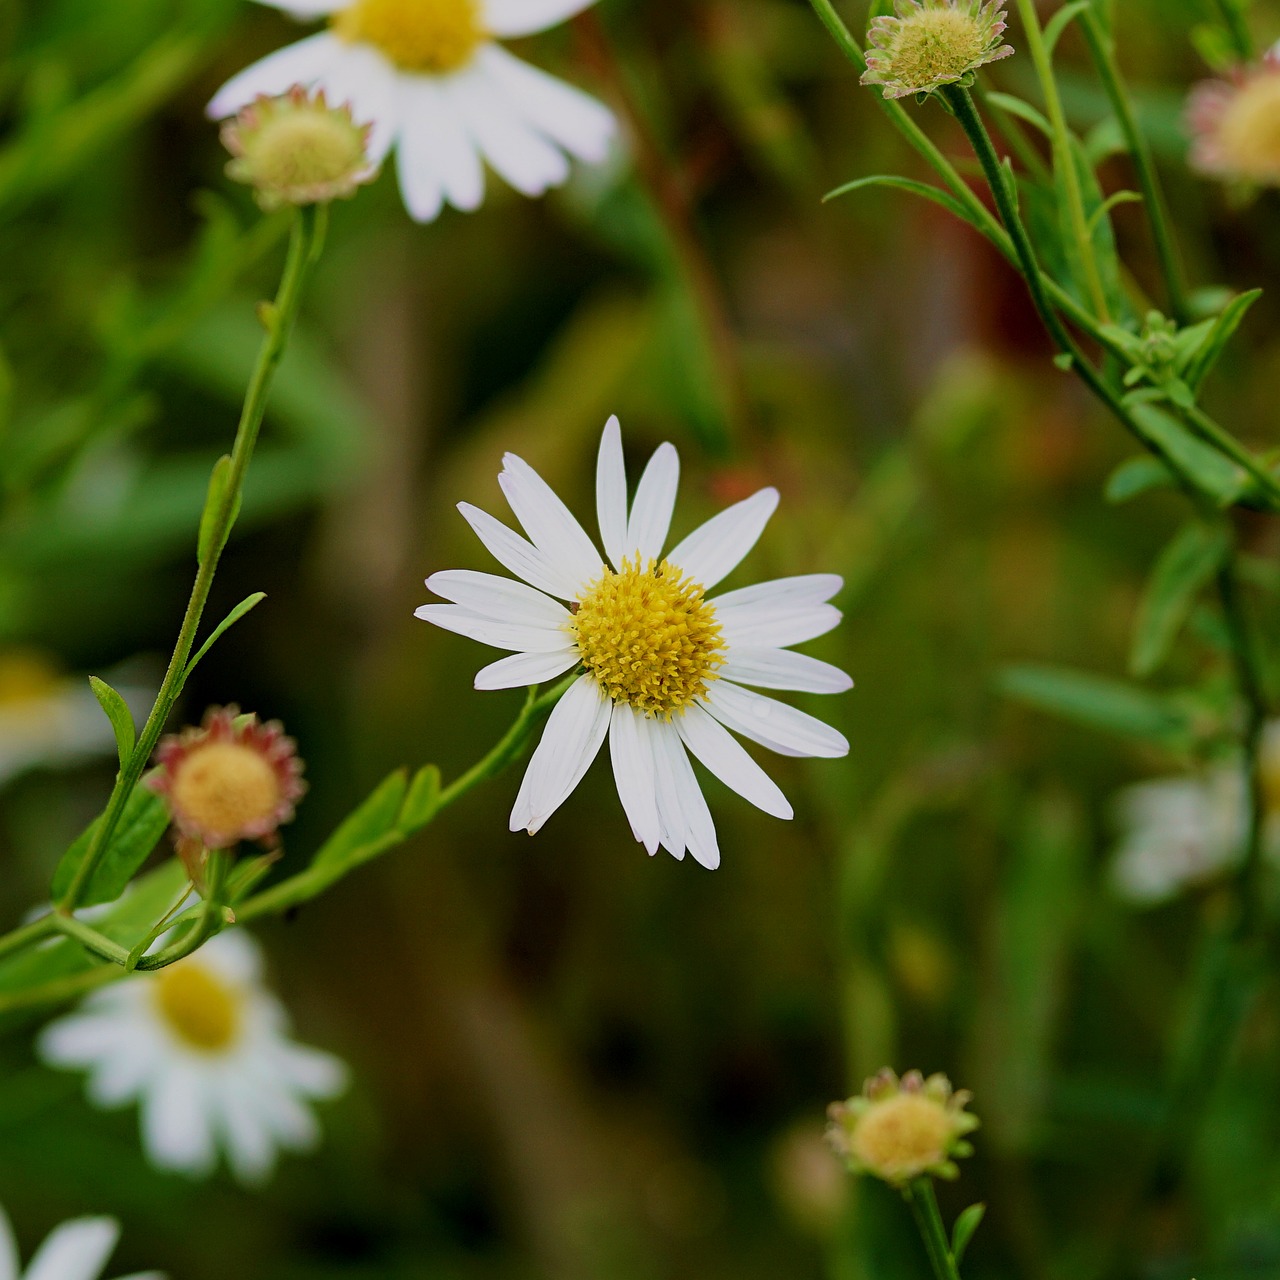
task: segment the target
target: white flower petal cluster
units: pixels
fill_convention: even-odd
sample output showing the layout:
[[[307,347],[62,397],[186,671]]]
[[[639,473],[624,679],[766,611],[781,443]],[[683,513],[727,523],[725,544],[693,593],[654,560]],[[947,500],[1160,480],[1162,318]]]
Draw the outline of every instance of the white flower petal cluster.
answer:
[[[284,1007],[263,985],[261,951],[251,939],[239,929],[216,936],[193,956],[155,974],[141,974],[95,993],[75,1012],[49,1025],[39,1037],[38,1052],[49,1066],[88,1070],[88,1099],[105,1110],[140,1103],[143,1146],[156,1167],[200,1178],[212,1174],[222,1148],[232,1171],[243,1183],[260,1183],[273,1171],[278,1151],[306,1152],[319,1142],[319,1125],[307,1102],[336,1097],[346,1086],[347,1068],[334,1056],[291,1041]]]
[[[736,740],[734,732],[785,756],[840,757],[849,751],[845,737],[819,719],[745,687],[838,694],[853,686],[844,671],[787,648],[831,631],[842,616],[829,602],[843,584],[837,575],[811,575],[775,580],[704,599],[752,550],[780,500],[777,490],[768,487],[714,517],[663,556],[676,499],[680,463],[674,446],[662,444],[646,467],[630,507],[619,424],[614,417],[605,428],[597,464],[597,517],[607,560],[561,500],[526,462],[508,453],[499,483],[527,538],[468,503],[458,508],[494,557],[524,582],[468,571],[436,572],[426,585],[451,603],[422,606],[415,616],[512,654],[482,669],[475,680],[479,690],[519,687],[553,679],[581,665],[585,670],[556,704],[524,776],[510,819],[511,830],[535,833],[571,794],[607,739],[618,793],[636,838],[652,855],[660,846],[714,869],[721,860],[714,825],[688,755],[767,814],[788,820],[793,810],[778,786]],[[612,584],[657,596],[671,589],[700,639],[673,656],[664,646],[682,628],[646,631],[654,612],[627,613],[625,603],[614,621],[594,601]],[[602,614],[588,651],[583,628],[588,611]],[[647,690],[677,688],[669,708]],[[702,661],[703,679],[685,674]]]
[[[509,54],[496,39],[529,35],[553,27],[589,6],[595,0],[380,0],[380,44],[373,38],[351,38],[343,19],[359,19],[363,0],[259,0],[302,20],[329,18],[330,29],[279,50],[229,80],[212,99],[207,110],[215,120],[231,116],[259,96],[279,97],[295,85],[323,89],[332,106],[349,104],[357,124],[373,124],[369,145],[370,162],[380,165],[394,146],[402,196],[412,217],[421,222],[434,221],[446,203],[466,212],[483,202],[485,161],[510,185],[527,196],[539,196],[569,178],[571,157],[592,163],[603,162],[617,130],[613,113],[590,96]],[[475,30],[465,42],[458,63],[436,72],[406,63],[398,43],[410,40],[428,22],[450,21]]]
[[[0,1280],[98,1280],[119,1239],[120,1231],[118,1223],[109,1217],[89,1217],[68,1221],[54,1230],[36,1252],[26,1271],[22,1270],[16,1243],[7,1215],[0,1208]],[[166,1280],[160,1272],[135,1273],[121,1280]]]

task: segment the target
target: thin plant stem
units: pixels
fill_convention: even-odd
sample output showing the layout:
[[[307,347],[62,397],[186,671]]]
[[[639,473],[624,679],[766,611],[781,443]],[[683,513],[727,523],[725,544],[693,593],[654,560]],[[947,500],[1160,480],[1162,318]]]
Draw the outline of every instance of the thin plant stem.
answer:
[[[243,485],[261,426],[274,377],[297,317],[305,281],[323,243],[327,214],[322,206],[306,206],[297,211],[281,285],[274,303],[263,309],[266,332],[244,401],[226,482],[211,511],[206,510],[201,525],[206,554],[202,557],[170,663],[152,709],[128,761],[123,766],[85,857],[56,908],[61,914],[74,911],[104,856],[126,805],[143,772],[179,694],[222,551],[238,514]]]
[[[910,1206],[932,1267],[936,1280],[960,1280],[959,1272],[952,1253],[931,1180],[927,1177],[919,1177],[906,1185],[904,1194]]]
[[[1080,16],[1081,27],[1091,55],[1127,144],[1142,194],[1144,205],[1172,314],[1182,325],[1189,321],[1190,315],[1176,243],[1170,228],[1168,207],[1148,143],[1138,124],[1127,87],[1121,75],[1115,56],[1113,39],[1103,28],[1095,12],[1087,7]]]
[[[54,912],[53,918],[59,931],[81,944],[86,950],[116,965],[125,966],[129,958],[129,949],[107,938],[101,933],[72,916]]]
[[[1185,407],[1179,406],[1179,411],[1196,432],[1248,472],[1262,491],[1273,499],[1280,499],[1280,479],[1246,448],[1196,404]]]
[[[0,938],[0,960],[34,945],[60,932],[57,920],[50,914],[38,918],[14,930]]]
[[[1029,49],[1040,83],[1052,132],[1055,172],[1061,182],[1073,239],[1084,276],[1083,282],[1096,316],[1107,323],[1109,316],[1105,293],[1093,249],[1093,244],[1085,212],[1075,155],[1054,73],[1033,0],[1017,0]]]

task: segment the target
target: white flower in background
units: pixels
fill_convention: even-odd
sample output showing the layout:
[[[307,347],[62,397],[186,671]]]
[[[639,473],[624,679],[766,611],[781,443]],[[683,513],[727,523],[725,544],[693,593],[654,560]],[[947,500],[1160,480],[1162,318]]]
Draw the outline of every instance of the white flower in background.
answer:
[[[515,189],[535,197],[568,179],[570,156],[593,163],[603,162],[617,127],[613,115],[598,101],[509,54],[494,39],[529,35],[556,25],[589,6],[595,0],[259,0],[302,20],[327,18],[329,28],[268,56],[227,82],[209,104],[209,114],[218,120],[232,115],[260,96],[278,97],[297,84],[323,89],[333,106],[349,103],[357,123],[373,125],[368,156],[379,165],[394,145],[400,186],[409,213],[421,223],[435,219],[446,202],[461,210],[475,210],[484,199],[484,161]]]
[[[114,731],[83,676],[66,676],[44,653],[26,649],[0,650],[0,784],[39,766],[66,767],[115,753]],[[133,710],[149,706],[150,691],[131,688],[119,689]]]
[[[117,1221],[106,1217],[84,1218],[68,1221],[53,1231],[37,1251],[27,1269],[23,1272],[11,1226],[4,1211],[0,1208],[0,1280],[97,1280],[119,1239],[120,1230]],[[134,1273],[123,1280],[165,1280],[160,1272]]]
[[[1153,906],[1171,900],[1185,889],[1214,879],[1238,867],[1244,851],[1247,811],[1245,782],[1241,768],[1227,765],[1215,767],[1203,775],[1160,779],[1125,788],[1116,799],[1116,821],[1122,835],[1111,867],[1112,883],[1121,897],[1138,905]],[[1262,755],[1266,809],[1265,848],[1270,857],[1280,860],[1280,721],[1273,721],[1265,730]]]
[[[417,617],[513,654],[479,671],[478,690],[534,685],[580,667],[584,672],[557,703],[525,774],[510,820],[511,830],[537,831],[573,791],[608,736],[617,789],[635,836],[653,855],[660,844],[681,859],[686,849],[704,866],[715,868],[720,857],[711,815],[685,751],[691,752],[721,781],[770,815],[790,819],[792,806],[728,730],[788,756],[839,757],[849,750],[843,735],[811,716],[742,686],[836,694],[853,686],[842,670],[785,648],[827,633],[842,617],[828,602],[843,585],[836,575],[814,575],[775,580],[708,599],[706,595],[753,549],[780,498],[768,487],[707,521],[664,556],[680,472],[674,446],[663,443],[647,465],[629,512],[620,430],[615,417],[605,427],[597,466],[597,510],[607,563],[571,512],[528,464],[509,453],[498,482],[529,540],[468,503],[458,507],[492,555],[525,582],[464,570],[437,573],[427,580],[429,589],[454,603],[418,608]]]
[[[88,1096],[96,1106],[114,1108],[140,1102],[143,1145],[153,1163],[160,1168],[204,1177],[213,1172],[221,1146],[235,1175],[246,1183],[260,1182],[273,1171],[277,1150],[307,1151],[317,1143],[320,1129],[307,1100],[335,1098],[345,1086],[346,1069],[335,1057],[289,1040],[286,1011],[263,984],[261,950],[247,935],[238,930],[217,935],[195,955],[154,974],[141,974],[95,993],[77,1011],[47,1026],[37,1046],[48,1065],[89,1070]]]

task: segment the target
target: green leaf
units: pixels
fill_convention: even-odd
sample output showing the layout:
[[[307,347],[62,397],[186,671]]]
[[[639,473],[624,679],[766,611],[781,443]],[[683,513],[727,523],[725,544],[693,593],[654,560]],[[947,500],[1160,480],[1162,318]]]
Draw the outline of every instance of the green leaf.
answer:
[[[1208,525],[1198,520],[1183,528],[1164,550],[1157,562],[1139,611],[1130,660],[1130,671],[1137,677],[1147,677],[1154,673],[1165,660],[1189,614],[1197,595],[1221,568],[1230,552],[1232,540],[1224,525]]]
[[[1184,747],[1191,738],[1190,716],[1169,699],[1130,684],[1069,669],[1047,666],[1023,665],[1004,669],[997,683],[1005,694],[1039,709],[1091,728],[1161,744],[1172,749]]]
[[[1076,2],[1063,6],[1044,27],[1043,38],[1048,53],[1051,57],[1068,24],[1091,7],[1092,0],[1074,0]]]
[[[225,545],[226,538],[239,512],[241,503],[240,494],[236,497],[233,512],[221,539],[216,537],[218,520],[226,495],[231,476],[232,462],[230,455],[222,455],[215,464],[211,473],[205,504],[202,513],[199,531],[197,549],[198,563],[204,564],[220,555]]]
[[[1185,477],[1220,507],[1225,508],[1235,504],[1251,487],[1247,473],[1215,449],[1200,440],[1170,415],[1144,398],[1129,396],[1126,401],[1139,428],[1160,454],[1172,464],[1177,473]]]
[[[169,811],[161,798],[144,786],[137,786],[131,794],[105,854],[87,885],[79,906],[92,906],[116,900],[156,846],[169,824]],[[84,859],[101,818],[97,818],[70,846],[58,864],[52,883],[52,896],[56,901],[65,894]]]
[[[426,765],[414,776],[396,824],[401,833],[408,835],[428,825],[438,811],[441,787],[441,775],[437,765]]]
[[[951,1251],[955,1264],[959,1267],[969,1244],[986,1212],[986,1204],[978,1203],[968,1207],[958,1216],[953,1227]]]
[[[986,100],[1010,114],[1030,124],[1048,138],[1052,138],[1052,126],[1043,114],[1024,100],[1013,95],[997,92],[986,94]]]
[[[339,827],[317,852],[311,865],[313,870],[323,872],[336,879],[362,862],[367,848],[396,831],[398,820],[404,807],[409,787],[407,773],[401,768],[388,776],[375,790]]]
[[[1141,455],[1130,459],[1118,467],[1108,479],[1105,489],[1106,500],[1114,504],[1121,504],[1152,490],[1176,485],[1176,478],[1162,459],[1148,455]]]
[[[113,726],[121,769],[125,768],[133,750],[136,739],[136,730],[132,715],[123,697],[111,686],[97,677],[90,675],[89,680],[93,693]]]
[[[930,184],[894,175],[874,175],[856,180],[838,187],[824,196],[824,203],[844,195],[870,187],[887,187],[909,192],[939,205],[970,225],[978,227],[962,204],[948,192]]]
[[[1139,193],[1128,190],[1121,190],[1114,193],[1094,209],[1088,223],[1088,230],[1091,235],[1095,232],[1102,218],[1106,217],[1112,209],[1122,204],[1143,203],[1143,198]]]
[[[266,593],[258,592],[248,597],[237,605],[216,628],[189,662],[184,670],[182,679],[184,684],[198,664],[223,634],[266,598]]]
[[[1193,391],[1198,390],[1214,367],[1251,308],[1262,295],[1262,289],[1255,289],[1233,299],[1214,321],[1203,343],[1188,364],[1183,374],[1184,380]]]

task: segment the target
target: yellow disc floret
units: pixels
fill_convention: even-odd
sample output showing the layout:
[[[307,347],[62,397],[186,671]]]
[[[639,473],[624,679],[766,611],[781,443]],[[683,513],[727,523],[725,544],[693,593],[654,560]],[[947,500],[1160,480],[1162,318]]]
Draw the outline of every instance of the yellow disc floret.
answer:
[[[193,825],[208,833],[235,833],[250,829],[269,818],[281,803],[281,787],[277,772],[261,752],[237,742],[212,741],[191,751],[175,772],[170,793],[173,806],[184,814]]]
[[[615,703],[627,703],[648,716],[669,716],[693,703],[717,677],[716,670],[724,661],[726,650],[713,605],[705,600],[703,588],[669,563],[650,560],[645,566],[625,559],[620,573],[607,568],[578,603],[571,623],[582,663]]]
[[[1223,168],[1241,178],[1267,183],[1280,182],[1280,74],[1272,72],[1247,81],[1227,106],[1218,127],[1216,143]]]
[[[345,40],[373,44],[400,69],[411,72],[443,74],[459,70],[470,61],[479,45],[487,38],[477,0],[358,0],[332,18],[333,30]]]
[[[952,1120],[944,1104],[921,1094],[901,1093],[867,1112],[850,1137],[850,1152],[860,1164],[890,1181],[913,1176],[945,1161],[953,1131]]]
[[[241,997],[237,990],[198,961],[186,960],[162,970],[154,980],[156,1006],[169,1031],[187,1047],[206,1053],[215,1054],[226,1050],[237,1040],[241,1027]]]
[[[903,21],[894,53],[894,75],[906,84],[925,85],[962,75],[985,54],[988,41],[985,25],[965,11],[957,9],[923,9]]]

